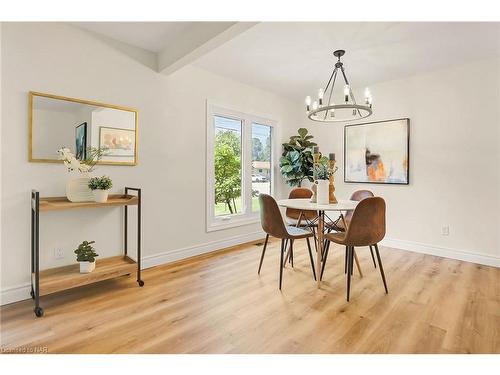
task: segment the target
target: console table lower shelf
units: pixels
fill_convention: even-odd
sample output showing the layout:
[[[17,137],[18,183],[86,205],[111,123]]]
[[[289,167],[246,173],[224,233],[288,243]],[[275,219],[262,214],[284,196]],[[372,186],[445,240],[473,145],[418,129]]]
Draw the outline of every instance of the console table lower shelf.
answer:
[[[80,273],[78,264],[48,269],[40,272],[40,296],[42,296],[57,292],[90,284],[118,277],[132,274],[136,271],[137,263],[132,259],[127,256],[120,255],[120,256],[98,259],[95,270],[89,273]]]

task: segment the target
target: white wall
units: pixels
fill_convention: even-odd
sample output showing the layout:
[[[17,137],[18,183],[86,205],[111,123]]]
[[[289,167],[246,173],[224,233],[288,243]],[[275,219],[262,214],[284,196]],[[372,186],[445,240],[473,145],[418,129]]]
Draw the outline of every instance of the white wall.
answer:
[[[27,163],[27,92],[32,90],[138,108],[139,114],[139,166],[133,167],[101,166],[95,173],[112,176],[115,192],[127,185],[143,188],[143,253],[146,266],[258,238],[261,234],[259,223],[206,234],[205,225],[205,156],[206,98],[233,108],[278,120],[277,145],[282,138],[280,124],[292,124],[296,119],[294,104],[274,95],[189,66],[167,77],[153,71],[81,30],[62,24],[35,24],[9,23],[2,27],[2,133],[2,233],[1,273],[2,303],[27,297],[30,267],[29,193],[34,187],[44,196],[64,195],[67,173],[62,165]],[[122,249],[121,209],[115,209],[41,213],[41,260],[44,267],[74,262],[72,250],[83,239],[94,239],[102,256],[118,253]],[[52,256],[55,248],[63,248],[66,254],[65,259],[56,262]],[[279,185],[276,193],[281,194],[282,189]]]
[[[320,141],[320,147],[324,153],[333,152],[337,155],[339,170],[336,176],[337,197],[346,198],[355,190],[368,188],[387,201],[387,245],[480,263],[500,266],[500,114],[500,60],[479,61],[405,79],[378,84],[370,87],[374,98],[374,112],[369,121],[410,117],[410,186],[363,184],[347,184],[343,182],[343,124],[318,124],[306,119],[304,113],[302,122]],[[449,225],[450,236],[441,236],[442,225]],[[357,96],[363,95],[363,90],[356,90]]]

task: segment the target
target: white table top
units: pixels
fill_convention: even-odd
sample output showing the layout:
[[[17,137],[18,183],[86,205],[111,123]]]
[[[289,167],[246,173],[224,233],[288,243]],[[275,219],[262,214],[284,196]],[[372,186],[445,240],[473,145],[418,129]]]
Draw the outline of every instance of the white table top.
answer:
[[[359,202],[358,201],[344,200],[338,200],[338,204],[324,204],[320,205],[316,203],[311,203],[309,198],[305,199],[286,199],[278,200],[277,203],[279,206],[296,209],[303,210],[310,210],[333,211],[342,211],[353,210]]]

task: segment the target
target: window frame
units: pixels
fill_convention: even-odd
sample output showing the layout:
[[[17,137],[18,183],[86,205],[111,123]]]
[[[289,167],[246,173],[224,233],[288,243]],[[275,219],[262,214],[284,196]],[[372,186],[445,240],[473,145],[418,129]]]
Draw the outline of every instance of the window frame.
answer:
[[[206,121],[206,142],[207,146],[206,165],[206,231],[209,232],[251,224],[259,222],[260,216],[258,211],[252,211],[252,202],[251,198],[252,186],[252,123],[271,127],[271,166],[270,170],[271,182],[270,190],[273,196],[275,189],[275,147],[277,121],[266,116],[251,114],[219,105],[207,100]],[[216,217],[214,204],[215,194],[214,188],[215,184],[214,147],[215,136],[214,115],[241,121],[241,168],[242,192],[241,196],[242,204],[242,212],[230,215]]]

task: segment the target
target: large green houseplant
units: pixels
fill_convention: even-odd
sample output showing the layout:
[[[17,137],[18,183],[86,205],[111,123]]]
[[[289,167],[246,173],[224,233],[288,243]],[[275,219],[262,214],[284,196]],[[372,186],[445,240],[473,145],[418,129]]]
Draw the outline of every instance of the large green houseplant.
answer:
[[[310,140],[314,137],[308,133],[308,130],[304,128],[300,128],[298,131],[298,135],[291,136],[288,142],[282,144],[283,146],[283,151],[282,156],[280,159],[280,171],[286,182],[290,187],[301,186],[302,180],[307,179],[312,182],[314,180],[313,175],[313,164],[314,162],[312,153],[313,149],[317,144]]]

